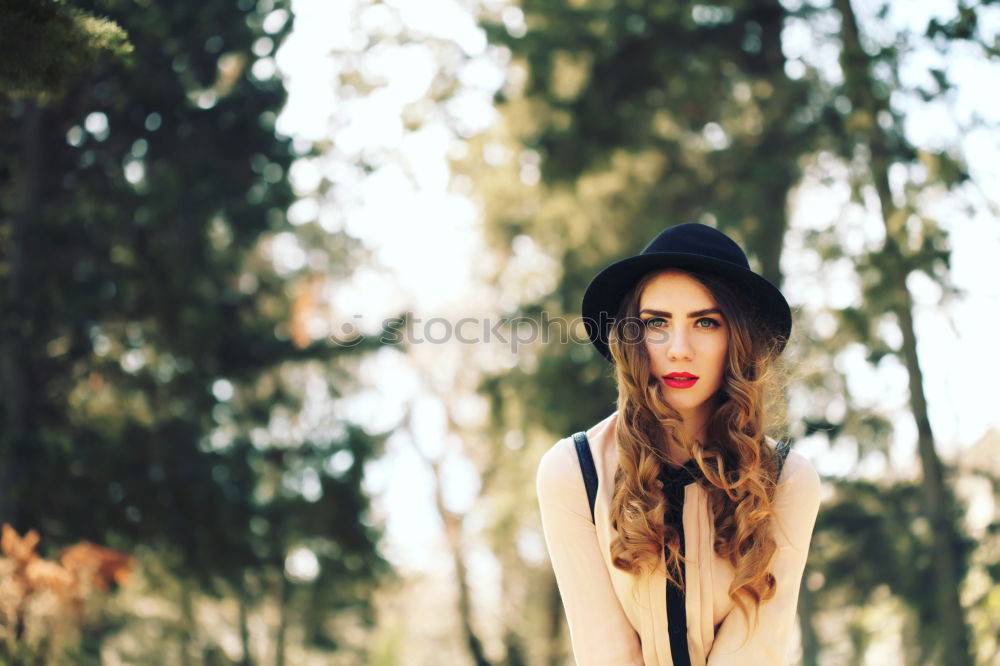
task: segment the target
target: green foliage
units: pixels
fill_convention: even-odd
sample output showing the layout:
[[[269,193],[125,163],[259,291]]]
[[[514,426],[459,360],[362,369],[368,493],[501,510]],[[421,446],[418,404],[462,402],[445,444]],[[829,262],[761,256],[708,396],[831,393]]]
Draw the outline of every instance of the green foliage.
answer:
[[[777,4],[735,2],[716,6],[679,2],[551,2],[539,0],[522,3],[527,33],[511,33],[500,23],[483,24],[491,40],[506,46],[527,73],[525,86],[500,93],[513,136],[540,157],[543,183],[536,187],[537,206],[526,206],[523,216],[502,203],[488,220],[490,233],[500,251],[519,233],[538,240],[563,269],[558,286],[542,303],[523,303],[518,315],[536,315],[541,311],[575,317],[588,280],[610,261],[635,252],[665,226],[693,219],[713,223],[740,240],[768,277],[778,284],[781,242],[787,222],[783,202],[799,176],[799,159],[820,140],[815,98],[809,94],[810,79],[794,80],[785,75],[780,39],[784,10]],[[503,375],[529,415],[563,435],[606,416],[615,406],[608,368],[580,341],[569,345],[551,345],[540,351],[538,366]],[[498,390],[487,388],[496,401]]]
[[[178,596],[227,595],[251,605],[273,599],[274,581],[285,579],[285,559],[295,548],[307,547],[320,563],[317,576],[291,581],[287,616],[309,628],[306,640],[332,646],[328,620],[338,612],[369,616],[371,589],[389,567],[375,549],[381,527],[368,519],[369,502],[361,486],[362,469],[380,451],[384,437],[331,420],[299,429],[309,376],[327,384],[331,400],[354,390],[345,363],[373,347],[336,347],[297,334],[293,301],[310,279],[310,266],[277,269],[273,247],[279,234],[296,235],[284,214],[294,197],[286,177],[292,161],[310,150],[274,136],[274,123],[286,96],[279,77],[252,73],[263,43],[276,47],[292,25],[263,30],[266,13],[287,10],[287,2],[211,0],[198,3],[78,2],[79,10],[47,5],[52,27],[69,16],[109,15],[108,28],[86,44],[127,48],[113,35],[127,33],[133,50],[130,65],[118,58],[87,59],[68,53],[77,67],[60,69],[43,83],[66,89],[61,97],[7,99],[0,106],[0,453],[0,512],[19,529],[34,527],[53,545],[84,538],[125,550],[150,547],[180,581]],[[324,252],[335,271],[350,272],[350,240],[319,234],[310,251]],[[191,617],[184,631],[200,631]]]
[[[816,595],[823,603],[845,604],[860,608],[873,601],[873,597],[883,586],[903,600],[926,636],[921,640],[926,647],[941,637],[933,636],[939,611],[935,587],[927,583],[938,576],[932,557],[934,536],[923,505],[920,488],[910,483],[875,483],[857,480],[834,480],[834,497],[825,503],[818,517],[810,552],[810,570],[821,573],[825,582],[822,595]],[[977,542],[963,535],[956,553],[960,571],[964,571]],[[965,511],[953,497],[949,505],[955,507],[950,517],[958,525]]]
[[[548,182],[561,182],[607,166],[616,151],[655,151],[664,158],[663,173],[648,193],[637,187],[632,196],[649,198],[645,206],[663,227],[662,211],[669,210],[671,221],[687,221],[711,212],[723,225],[734,224],[750,232],[798,177],[797,158],[815,140],[817,110],[806,79],[795,81],[784,75],[780,39],[784,11],[778,3],[732,3],[711,7],[695,3],[649,1],[625,3],[581,2],[523,2],[528,33],[514,38],[500,25],[485,24],[491,40],[507,45],[530,72],[523,94],[537,103],[536,126],[525,135],[525,143],[542,154],[542,174]]]
[[[497,94],[506,127],[488,140],[512,143],[519,163],[540,163],[541,182],[510,183],[506,170],[466,168],[485,182],[487,238],[504,257],[520,234],[533,239],[554,261],[561,273],[553,292],[522,303],[517,313],[535,317],[542,310],[575,317],[587,281],[608,262],[633,253],[664,226],[690,220],[706,221],[734,236],[770,281],[781,284],[780,262],[790,211],[800,188],[844,183],[853,197],[844,210],[830,211],[828,227],[811,222],[797,239],[818,261],[818,282],[829,265],[852,266],[862,301],[835,310],[805,302],[798,313],[792,348],[804,376],[796,387],[801,407],[791,428],[796,436],[825,433],[829,440],[855,443],[860,457],[882,454],[893,437],[890,415],[854,403],[841,370],[840,353],[860,345],[872,366],[891,356],[906,364],[915,356],[911,336],[901,345],[883,338],[885,331],[909,326],[907,276],[918,270],[940,284],[945,301],[960,294],[950,282],[950,245],[945,224],[933,218],[926,202],[956,193],[970,177],[957,146],[928,148],[913,145],[904,130],[902,97],[942,104],[953,88],[944,69],[931,72],[931,83],[904,89],[898,73],[903,59],[924,48],[945,52],[957,40],[968,42],[990,58],[997,52],[976,14],[989,3],[963,3],[953,21],[932,20],[923,33],[895,34],[885,24],[888,5],[875,10],[873,38],[862,28],[860,39],[846,27],[849,3],[674,2],[581,0],[522,0],[523,27],[508,14],[483,24],[491,41],[510,49],[514,81]],[[868,604],[868,593],[881,584],[917,611],[921,622],[942,625],[932,614],[931,551],[950,539],[931,530],[911,534],[898,531],[928,525],[925,488],[909,483],[874,489],[844,481],[837,491],[843,493],[816,531],[831,546],[817,557],[828,563],[827,588],[851,588],[850,602]],[[499,433],[515,426],[529,432],[538,424],[560,437],[591,424],[612,410],[609,373],[585,370],[603,362],[587,348],[549,344],[532,361],[484,382]],[[843,231],[847,223],[883,216],[887,240],[882,248],[850,250]],[[785,56],[781,31],[790,26],[807,29],[817,53],[840,53],[839,63]],[[966,572],[970,542],[960,536],[954,543],[957,580]],[[941,634],[921,631],[917,637],[929,651]],[[926,424],[926,404],[913,404],[917,421]],[[538,453],[555,440],[539,434],[534,440]],[[889,167],[905,177],[889,188]],[[824,589],[817,596],[820,605],[837,597]],[[960,525],[957,509],[948,508],[949,524]],[[879,507],[885,492],[896,514]]]
[[[0,9],[0,93],[10,97],[30,96],[40,98],[62,94],[74,79],[94,67],[103,55],[126,62],[133,49],[126,32],[115,22],[72,6],[64,0],[4,0]]]

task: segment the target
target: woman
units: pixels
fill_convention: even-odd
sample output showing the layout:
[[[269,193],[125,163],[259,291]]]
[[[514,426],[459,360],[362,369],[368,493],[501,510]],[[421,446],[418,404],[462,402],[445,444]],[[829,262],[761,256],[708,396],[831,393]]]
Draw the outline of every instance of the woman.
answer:
[[[614,365],[618,391],[617,410],[587,431],[579,451],[592,455],[597,478],[595,498],[591,506],[573,437],[562,439],[543,455],[537,474],[537,489],[545,538],[568,621],[577,666],[705,666],[772,666],[787,663],[799,590],[820,499],[820,480],[812,465],[797,452],[780,457],[775,440],[766,435],[781,395],[775,363],[791,332],[791,309],[776,287],[750,269],[744,252],[726,235],[704,224],[688,223],[665,229],[638,255],[610,265],[594,278],[584,295],[583,316],[591,342]]]

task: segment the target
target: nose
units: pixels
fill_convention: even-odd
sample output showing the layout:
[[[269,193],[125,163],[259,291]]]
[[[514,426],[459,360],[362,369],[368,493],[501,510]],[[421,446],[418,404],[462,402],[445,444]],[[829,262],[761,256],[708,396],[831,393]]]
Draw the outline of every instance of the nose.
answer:
[[[679,327],[672,332],[668,342],[667,357],[672,361],[680,359],[690,360],[693,354],[693,350],[691,346],[688,334]]]

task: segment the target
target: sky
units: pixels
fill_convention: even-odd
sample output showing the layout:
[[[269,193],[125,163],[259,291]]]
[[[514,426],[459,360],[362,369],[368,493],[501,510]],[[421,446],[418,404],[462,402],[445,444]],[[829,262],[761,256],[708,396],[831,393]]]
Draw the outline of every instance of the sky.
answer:
[[[343,231],[361,240],[374,252],[375,264],[358,269],[336,294],[340,313],[367,333],[383,318],[405,309],[427,317],[485,317],[493,291],[476,281],[477,266],[491,256],[481,237],[477,205],[453,188],[448,160],[463,151],[462,138],[485,130],[497,118],[490,99],[504,79],[502,53],[489,46],[466,6],[453,0],[388,0],[356,17],[357,0],[294,0],[295,28],[272,61],[286,82],[290,97],[277,122],[278,131],[296,139],[327,145],[335,158],[300,160],[290,174],[300,201],[288,213],[298,223],[317,218],[328,232]],[[984,203],[973,216],[950,202],[941,202],[941,217],[953,243],[953,280],[967,295],[946,309],[939,306],[939,288],[928,279],[911,278],[921,359],[932,424],[943,455],[949,458],[1000,424],[993,385],[1000,369],[993,333],[1000,328],[1000,229],[995,216],[1000,180],[1000,139],[995,132],[967,132],[961,144],[981,193],[969,187],[968,197]],[[376,429],[391,428],[413,404],[413,439],[402,433],[393,436],[386,456],[366,470],[366,488],[377,498],[388,529],[384,552],[401,570],[437,570],[443,553],[439,522],[432,504],[432,481],[419,455],[441,456],[450,444],[440,403],[428,396],[428,386],[450,391],[475,352],[450,345],[415,345],[413,360],[390,351],[374,355],[361,370],[371,389],[341,405],[342,414]],[[816,272],[817,256],[803,241],[806,230],[836,224],[845,243],[858,250],[880,244],[882,223],[850,203],[850,193],[842,182],[823,180],[838,168],[833,164],[810,175],[798,193],[784,254],[785,294],[792,305],[826,303],[836,308],[860,303],[849,261]],[[907,111],[907,133],[916,144],[933,147],[961,136],[961,127],[977,117],[1000,122],[1000,69],[962,54],[947,62],[930,50],[908,60],[902,70],[904,82],[923,81],[930,66],[946,66],[958,87],[948,110],[904,99],[893,101]],[[365,47],[364,31],[397,32],[405,27],[455,44],[453,59],[463,89],[445,107],[449,118],[431,116],[416,132],[404,126],[403,108],[423,97],[433,85],[438,54],[422,43],[380,50],[364,61],[365,75],[385,84],[370,96],[339,97],[334,82],[345,62]],[[891,462],[902,470],[915,469],[915,427],[908,413],[906,371],[892,358],[872,369],[857,346],[838,358],[858,402],[896,411]],[[473,467],[460,456],[447,455],[444,469],[446,505],[461,512],[472,506],[479,487]],[[829,449],[823,439],[799,441],[798,448],[825,475],[846,475],[857,467],[851,448]],[[829,45],[817,44],[807,26],[791,22],[784,37],[787,58],[829,67]],[[897,25],[918,26],[944,8],[939,2],[893,2],[889,19]],[[363,174],[347,164],[370,150],[394,156],[371,174]],[[514,34],[524,28],[520,11],[499,0],[490,3]],[[537,534],[525,534],[519,544],[524,557],[541,561],[545,553]],[[472,569],[495,579],[496,565],[484,549],[474,549]],[[323,177],[342,184],[334,199],[316,193]],[[482,416],[482,405],[469,401],[469,423]],[[899,329],[889,325],[883,333],[889,341],[900,339]],[[545,267],[527,246],[524,261]],[[857,2],[859,13],[871,12],[871,3]]]

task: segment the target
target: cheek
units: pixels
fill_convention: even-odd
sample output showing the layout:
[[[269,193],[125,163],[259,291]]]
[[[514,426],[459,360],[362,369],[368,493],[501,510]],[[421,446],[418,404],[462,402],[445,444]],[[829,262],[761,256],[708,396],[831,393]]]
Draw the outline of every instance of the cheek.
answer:
[[[702,350],[704,359],[708,367],[716,371],[717,376],[721,377],[725,369],[728,352],[728,340],[721,344],[717,341],[712,341],[713,343],[707,346]]]
[[[652,335],[646,335],[643,342],[643,346],[651,364],[656,363],[659,354],[658,353],[661,345],[657,344],[657,340]]]
[[[723,375],[725,371],[727,362],[728,350],[728,345],[726,345],[717,356],[716,363],[720,379]]]
[[[658,363],[658,357],[656,353],[656,346],[652,344],[647,339],[643,344],[647,357],[650,370],[652,374],[656,374]]]
[[[669,347],[671,340],[670,333],[664,330],[650,329],[645,332],[643,340],[644,347],[651,363],[656,363],[663,357],[665,352]]]

